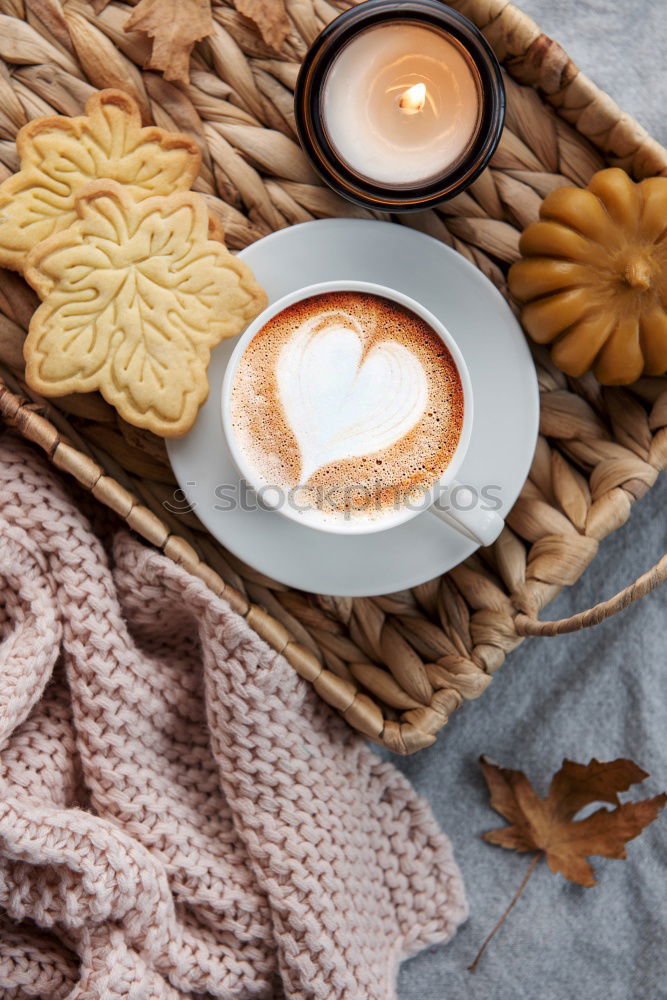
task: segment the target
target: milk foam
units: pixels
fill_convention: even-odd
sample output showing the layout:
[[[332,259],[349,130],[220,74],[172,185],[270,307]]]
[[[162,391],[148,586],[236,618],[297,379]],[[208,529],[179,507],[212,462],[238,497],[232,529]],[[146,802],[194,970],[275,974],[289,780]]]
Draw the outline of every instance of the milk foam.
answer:
[[[422,499],[426,490],[444,473],[458,444],[463,420],[463,389],[456,364],[437,334],[423,319],[393,301],[369,293],[333,292],[317,295],[288,307],[268,321],[248,344],[236,371],[231,394],[231,422],[237,443],[257,485],[277,487],[309,525],[349,516],[374,519],[409,501]],[[267,496],[267,502],[275,503],[275,490]]]
[[[305,484],[318,469],[338,460],[364,456],[387,449],[407,435],[423,415],[428,399],[428,383],[422,364],[408,348],[395,341],[382,341],[372,346],[364,356],[363,327],[351,314],[336,310],[319,313],[304,321],[279,352],[276,373],[280,401],[299,448],[301,461],[300,482]]]

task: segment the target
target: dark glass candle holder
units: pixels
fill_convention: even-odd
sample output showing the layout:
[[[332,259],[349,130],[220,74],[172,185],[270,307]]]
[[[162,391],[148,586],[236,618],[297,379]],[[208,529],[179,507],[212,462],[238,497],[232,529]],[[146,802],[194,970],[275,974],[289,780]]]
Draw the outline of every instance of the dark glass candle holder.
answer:
[[[498,61],[484,37],[468,19],[438,0],[367,0],[341,14],[322,31],[306,54],[298,78],[295,91],[295,111],[297,130],[303,147],[322,179],[339,195],[363,207],[395,213],[424,210],[450,198],[464,190],[486,167],[500,139],[505,118],[505,91]],[[376,181],[359,173],[342,159],[329,137],[323,115],[322,99],[328,72],[345,45],[358,35],[372,28],[397,22],[422,27],[442,33],[463,54],[475,80],[479,102],[477,125],[468,145],[458,159],[444,166],[442,172],[419,182],[390,184],[385,181]]]

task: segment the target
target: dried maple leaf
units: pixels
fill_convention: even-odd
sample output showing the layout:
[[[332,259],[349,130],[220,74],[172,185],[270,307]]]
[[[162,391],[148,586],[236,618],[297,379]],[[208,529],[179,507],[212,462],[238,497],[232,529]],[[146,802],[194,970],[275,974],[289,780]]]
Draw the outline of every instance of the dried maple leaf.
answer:
[[[280,51],[291,27],[284,0],[234,0],[234,5],[239,12],[253,22],[257,27],[265,43],[276,51]]]
[[[210,0],[141,0],[124,25],[125,32],[133,29],[143,32],[153,40],[151,56],[145,68],[162,70],[165,80],[189,83],[189,58],[195,43],[211,34],[214,29],[211,12]]]
[[[86,103],[85,115],[76,117],[56,116],[32,120],[16,136],[21,169],[0,185],[0,266],[21,270],[28,251],[42,240],[69,227],[76,221],[75,199],[79,191],[92,180],[110,178],[126,185],[136,199],[188,189],[198,175],[201,154],[194,140],[184,134],[167,132],[157,127],[142,128],[139,110],[135,102],[121,91],[105,90],[93,94]]]
[[[24,347],[27,383],[42,395],[55,396],[98,389],[128,422],[167,437],[182,436],[191,426],[208,392],[206,373],[211,349],[223,339],[237,334],[265,306],[266,298],[247,266],[219,243],[208,239],[208,216],[203,196],[189,192],[135,202],[124,187],[109,180],[90,183],[76,200],[78,223],[37,245],[27,257],[26,278],[44,301],[33,315]]]
[[[585,859],[590,855],[618,858],[626,858],[625,843],[637,836],[654,819],[667,800],[665,793],[651,799],[621,804],[617,794],[649,776],[631,760],[621,759],[607,763],[594,760],[585,765],[566,760],[552,781],[546,798],[538,797],[523,772],[500,767],[483,757],[481,764],[491,795],[491,806],[512,825],[484,834],[484,839],[494,844],[519,851],[542,851],[552,872],[561,872],[568,880],[584,886],[596,885],[592,867]],[[574,815],[585,806],[595,802],[606,802],[617,806],[612,810],[601,808],[583,820],[573,820]]]
[[[503,915],[483,944],[469,970],[476,967],[486,946],[504,921],[521,894],[538,861],[544,856],[552,872],[563,874],[569,881],[588,887],[596,884],[593,868],[586,859],[590,856],[626,858],[625,845],[654,820],[667,801],[665,793],[637,802],[621,803],[617,794],[648,777],[647,773],[627,758],[604,763],[594,759],[585,765],[566,760],[553,778],[546,797],[538,796],[523,772],[504,768],[482,756],[480,762],[490,793],[490,805],[511,824],[482,835],[490,843],[521,852],[537,852],[517,892]],[[580,821],[573,818],[581,809],[596,802],[610,803],[614,809],[601,808]]]

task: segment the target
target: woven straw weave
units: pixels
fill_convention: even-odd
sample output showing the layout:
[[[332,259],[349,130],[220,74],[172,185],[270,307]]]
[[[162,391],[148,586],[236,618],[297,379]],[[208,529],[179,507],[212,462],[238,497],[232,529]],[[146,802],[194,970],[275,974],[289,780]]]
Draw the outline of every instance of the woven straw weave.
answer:
[[[24,386],[21,345],[35,302],[32,292],[13,274],[2,273],[0,292],[0,414],[138,532],[220,592],[355,728],[403,754],[429,745],[455,708],[484,691],[506,656],[528,634],[553,634],[599,620],[648,590],[667,573],[667,560],[607,604],[552,627],[535,619],[563,586],[574,583],[595,556],[600,540],[625,523],[634,501],[648,490],[667,463],[667,379],[642,379],[630,389],[601,389],[592,377],[572,381],[554,368],[541,348],[534,352],[541,392],[541,435],[529,479],[498,542],[444,576],[409,591],[369,599],[344,599],[293,591],[252,571],[216,544],[191,513],[172,515],[162,506],[176,487],[160,440],[122,423],[100,397],[94,395],[44,402]],[[197,186],[225,228],[228,245],[237,249],[280,227],[321,217],[370,215],[338,199],[318,182],[295,139],[291,92],[303,53],[322,26],[348,4],[323,0],[286,0],[292,29],[280,54],[267,47],[253,26],[229,4],[214,2],[214,34],[194,48],[189,86],[166,83],[159,74],[142,70],[150,50],[144,35],[122,31],[131,7],[113,1],[100,13],[82,0],[0,0],[0,177],[16,170],[15,132],[31,118],[54,113],[79,114],[93,87],[119,86],[137,97],[146,120],[194,135],[202,148],[203,167]],[[481,27],[506,69],[508,124],[490,167],[467,192],[437,209],[399,220],[449,244],[478,266],[506,294],[506,268],[517,256],[520,229],[536,218],[541,198],[563,183],[585,184],[604,163],[622,166],[638,178],[667,172],[667,152],[576,69],[563,50],[507,0],[455,0],[454,5]]]

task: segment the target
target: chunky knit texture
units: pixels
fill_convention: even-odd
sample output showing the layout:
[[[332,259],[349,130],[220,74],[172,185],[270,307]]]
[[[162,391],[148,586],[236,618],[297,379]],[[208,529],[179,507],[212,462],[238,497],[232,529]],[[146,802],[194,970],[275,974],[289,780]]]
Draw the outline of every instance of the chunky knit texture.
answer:
[[[428,944],[445,941],[467,914],[463,886],[447,840],[439,831],[427,806],[393,767],[381,761],[245,623],[200,582],[123,531],[112,538],[108,552],[53,471],[26,446],[7,434],[0,441],[0,990],[3,997],[49,1000],[163,1000],[186,997],[382,1000],[393,996],[397,962]]]

